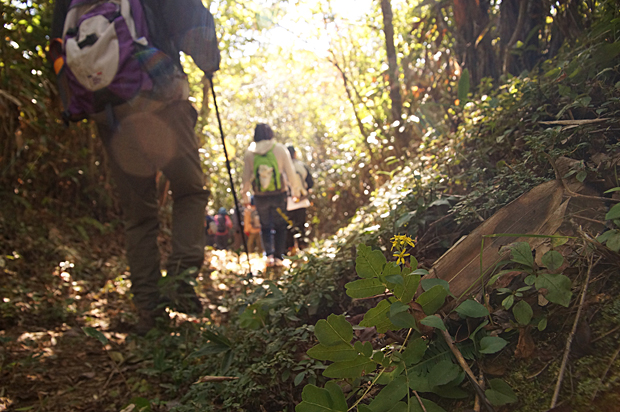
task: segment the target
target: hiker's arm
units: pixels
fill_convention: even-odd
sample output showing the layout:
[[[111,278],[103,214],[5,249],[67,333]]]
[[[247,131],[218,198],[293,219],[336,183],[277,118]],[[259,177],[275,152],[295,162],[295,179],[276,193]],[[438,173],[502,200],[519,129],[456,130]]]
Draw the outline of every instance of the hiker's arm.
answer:
[[[163,0],[163,14],[166,18],[169,34],[179,49],[192,57],[197,66],[208,75],[212,74],[219,69],[220,55],[213,16],[203,5],[201,0]]]
[[[242,196],[244,204],[250,204],[250,197],[248,194],[251,188],[252,179],[253,179],[252,173],[253,167],[253,154],[248,151],[246,151],[244,158],[244,166],[242,180]]]
[[[290,154],[286,148],[282,145],[277,145],[274,149],[274,153],[283,166],[284,172],[286,175],[291,191],[291,196],[294,198],[300,198],[302,194],[303,188],[298,174],[295,170]]]

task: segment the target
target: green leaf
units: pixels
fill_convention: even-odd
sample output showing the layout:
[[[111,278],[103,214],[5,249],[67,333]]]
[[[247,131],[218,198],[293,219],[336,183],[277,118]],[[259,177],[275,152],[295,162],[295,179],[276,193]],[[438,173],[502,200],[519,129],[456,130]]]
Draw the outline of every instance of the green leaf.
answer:
[[[617,187],[610,189],[604,192],[606,194],[612,193],[615,192],[620,191],[620,187]]]
[[[348,344],[353,339],[353,329],[351,324],[347,321],[343,315],[330,314],[326,320],[324,319],[319,320],[315,326],[315,334],[320,343],[327,346],[333,346],[343,342]]]
[[[402,274],[404,281],[403,285],[397,285],[394,290],[394,295],[402,302],[406,304],[412,301],[414,297],[420,282],[421,276],[418,274],[411,274]]]
[[[551,302],[559,304],[565,307],[569,306],[572,295],[571,287],[572,285],[570,280],[567,276],[560,274],[549,274],[543,273],[538,276],[535,283],[535,287],[539,290],[544,288],[548,292],[543,296]]]
[[[321,343],[309,349],[306,353],[311,357],[320,360],[327,360],[335,362],[351,360],[356,358],[358,354],[357,349],[356,351],[350,343],[341,342],[340,343],[332,346],[328,346]]]
[[[356,341],[354,345],[355,350],[359,353],[365,356],[370,357],[372,356],[373,352],[373,348],[371,343],[369,342],[365,342],[363,343],[359,341]]]
[[[109,342],[106,336],[101,332],[94,328],[90,327],[82,327],[82,329],[87,336],[97,339],[101,344],[106,345],[109,343]]]
[[[433,402],[424,398],[420,398],[425,408],[426,412],[446,412],[445,410]],[[418,399],[411,399],[411,405],[410,412],[423,412],[423,410],[419,403]]]
[[[522,300],[515,304],[513,308],[513,313],[518,324],[522,326],[527,326],[531,320],[533,315],[533,311],[530,305],[526,302]]]
[[[611,250],[617,253],[620,249],[620,231],[616,230],[613,230],[612,233],[606,243],[606,246]]]
[[[486,336],[481,339],[480,344],[480,352],[486,354],[492,354],[500,351],[506,346],[508,342],[501,337],[491,336]]]
[[[489,312],[487,308],[483,305],[477,302],[472,299],[468,299],[459,305],[455,310],[459,314],[464,317],[478,318],[488,316]]]
[[[387,385],[379,392],[368,406],[374,412],[387,412],[394,407],[394,404],[406,396],[409,390],[406,377],[404,376],[400,376]]]
[[[515,296],[511,294],[512,295],[507,296],[502,302],[502,306],[507,310],[511,308],[514,302]]]
[[[426,352],[427,346],[426,341],[420,337],[408,343],[406,348],[402,354],[406,365],[409,366],[416,364],[422,360]]]
[[[298,412],[347,412],[347,404],[341,389],[338,385],[330,381],[325,386],[325,390],[314,385],[306,385],[302,392],[302,402],[296,406],[295,411]]]
[[[352,298],[362,298],[374,296],[385,292],[385,287],[378,278],[368,278],[364,279],[361,279],[345,284],[346,294]]]
[[[470,75],[468,69],[464,69],[459,80],[458,85],[458,98],[461,107],[466,103],[468,94],[470,90]]]
[[[417,329],[416,321],[413,315],[407,311],[405,312],[399,312],[392,315],[390,312],[389,319],[392,324],[400,328],[410,328]],[[396,302],[399,303],[401,302]]]
[[[432,386],[437,386],[446,384],[456,379],[458,375],[460,370],[459,366],[455,365],[451,360],[442,360],[431,368],[428,377],[429,384]]]
[[[557,269],[563,265],[564,259],[562,255],[558,251],[551,250],[544,254],[541,260],[543,265],[550,270],[553,271]]]
[[[294,381],[294,386],[298,386],[303,380],[306,374],[306,371],[303,371],[301,372],[295,376]]]
[[[330,378],[348,378],[352,379],[361,377],[363,372],[369,373],[376,368],[376,363],[367,357],[362,355],[358,355],[355,359],[347,361],[336,362],[328,366],[323,372],[323,376]]]
[[[375,308],[371,309],[365,314],[363,319],[359,325],[363,327],[369,327],[376,326],[378,333],[384,333],[389,329],[391,330],[398,329],[398,327],[394,326],[387,316],[390,310],[390,304],[388,300],[383,300],[379,302]]]
[[[481,324],[477,326],[475,330],[470,334],[469,338],[475,341],[475,336],[477,333],[479,331],[487,325],[490,323],[488,322],[490,321],[486,320],[481,323]]]
[[[421,305],[424,312],[428,315],[432,315],[444,305],[448,293],[445,288],[439,285],[436,285],[429,290],[421,294],[416,301],[417,303]]]
[[[421,284],[424,291],[427,291],[434,287],[434,286],[439,285],[443,287],[449,294],[450,292],[450,288],[449,284],[446,280],[434,278],[426,278],[421,281]]]
[[[506,404],[513,403],[517,401],[517,397],[511,387],[501,379],[492,379],[489,381],[490,389],[485,390],[485,395],[492,405],[497,406],[501,406]]]
[[[443,321],[438,317],[434,315],[430,315],[420,321],[421,324],[439,329],[445,331],[447,330]]]
[[[530,245],[526,242],[517,242],[512,245],[511,249],[512,255],[512,261],[533,268],[534,266],[534,261],[531,250]]]
[[[359,244],[357,249],[356,266],[356,271],[359,277],[366,278],[378,277],[380,276],[387,261],[382,252],[378,250],[373,250],[369,247],[363,244]]]
[[[544,317],[539,322],[537,327],[539,331],[543,331],[546,329],[547,325],[547,319],[548,318]]]
[[[576,176],[576,178],[579,182],[583,182],[586,178],[587,176],[587,172],[585,170],[581,170],[583,171],[578,172]]]
[[[409,412],[409,409],[407,403],[400,401],[395,404],[392,407],[388,412]]]
[[[391,274],[393,275],[389,275],[385,276],[385,280],[390,283],[397,285],[402,285],[404,284],[404,280],[402,275],[400,274]]]
[[[620,202],[612,207],[606,215],[605,218],[607,220],[612,220],[620,218]]]

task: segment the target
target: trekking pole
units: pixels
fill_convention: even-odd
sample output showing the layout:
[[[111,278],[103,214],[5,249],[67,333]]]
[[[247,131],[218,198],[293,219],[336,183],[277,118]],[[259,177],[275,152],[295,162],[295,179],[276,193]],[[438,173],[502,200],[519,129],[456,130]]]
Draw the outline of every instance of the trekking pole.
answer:
[[[249,252],[244,231],[242,227],[240,210],[235,188],[230,161],[227,151],[223,129],[216,98],[213,81],[213,75],[211,74],[207,75],[214,100],[214,105],[219,128],[225,156],[227,169],[230,181],[231,189],[235,205],[235,208],[239,227],[241,231],[242,242],[247,256],[250,276],[253,276],[250,260]]]

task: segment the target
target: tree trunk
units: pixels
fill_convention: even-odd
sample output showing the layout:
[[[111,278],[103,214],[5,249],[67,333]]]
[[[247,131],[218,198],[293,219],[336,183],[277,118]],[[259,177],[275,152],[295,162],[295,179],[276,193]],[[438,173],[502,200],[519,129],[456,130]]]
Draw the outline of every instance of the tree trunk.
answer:
[[[488,11],[489,9],[489,0],[454,0],[453,5],[454,17],[457,28],[457,32],[456,51],[462,66],[469,69],[472,86],[477,86],[480,82],[482,78],[487,77],[497,78],[499,73],[496,61],[496,57],[491,42],[491,37],[488,33],[487,27],[490,22]]]
[[[396,147],[404,147],[407,143],[402,141],[402,133],[398,131],[403,127],[402,111],[403,101],[402,103],[401,87],[399,79],[399,73],[398,62],[394,42],[393,15],[390,0],[381,0],[381,8],[383,16],[383,23],[386,42],[386,47],[388,62],[388,76],[390,93],[392,122],[398,121],[398,126],[396,126],[396,132],[397,138]]]

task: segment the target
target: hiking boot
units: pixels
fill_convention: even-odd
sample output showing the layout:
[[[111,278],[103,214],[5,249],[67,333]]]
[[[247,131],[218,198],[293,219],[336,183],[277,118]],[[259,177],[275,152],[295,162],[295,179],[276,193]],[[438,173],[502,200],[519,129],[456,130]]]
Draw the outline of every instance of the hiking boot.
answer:
[[[144,336],[151,330],[160,326],[165,326],[169,321],[169,316],[162,307],[161,309],[145,310],[139,310],[139,319],[137,323],[132,327],[132,332],[140,336]]]
[[[201,315],[203,312],[203,306],[193,287],[189,284],[185,282],[178,282],[175,286],[174,290],[166,293],[165,302],[168,307],[176,311],[190,315]]]

